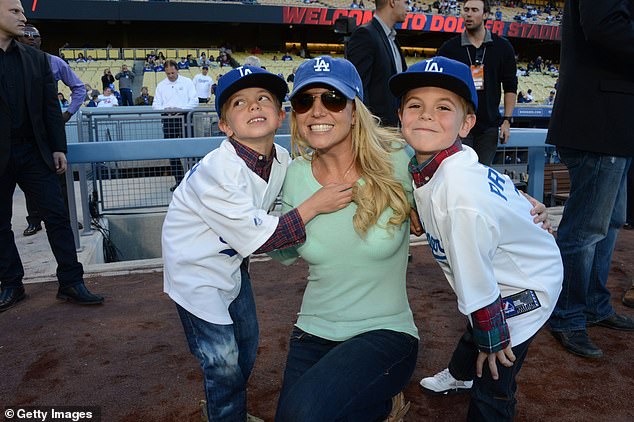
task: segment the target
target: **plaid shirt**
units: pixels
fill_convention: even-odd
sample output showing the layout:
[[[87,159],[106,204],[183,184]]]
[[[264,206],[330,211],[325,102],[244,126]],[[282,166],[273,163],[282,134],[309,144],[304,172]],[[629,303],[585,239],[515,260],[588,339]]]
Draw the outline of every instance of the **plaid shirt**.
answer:
[[[510,341],[510,336],[508,326],[503,311],[501,298],[498,298],[491,304],[472,313],[471,314],[473,333],[474,338],[479,350],[486,353],[494,353],[507,347]],[[409,164],[409,170],[412,176],[417,189],[429,182],[439,167],[443,160],[462,150],[462,146],[461,142],[458,138],[455,143],[446,149],[439,152],[425,162],[419,164],[415,156],[411,160]]]
[[[266,242],[253,253],[263,253],[296,245],[305,242],[306,234],[304,224],[296,208],[294,208],[280,217],[276,230]],[[230,138],[229,140],[234,147],[238,156],[246,163],[247,167],[267,182],[270,176],[273,160],[277,159],[275,146],[269,158]]]

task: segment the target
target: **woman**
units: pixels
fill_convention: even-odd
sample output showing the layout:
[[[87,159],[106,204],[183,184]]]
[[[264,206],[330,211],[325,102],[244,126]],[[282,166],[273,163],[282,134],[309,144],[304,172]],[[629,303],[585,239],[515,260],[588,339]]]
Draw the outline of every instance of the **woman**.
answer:
[[[69,102],[68,101],[65,97],[63,93],[59,92],[58,93],[57,95],[60,106],[60,107],[65,108],[66,108],[69,106]]]
[[[101,76],[102,86],[102,91],[103,91],[112,84],[114,84],[115,79],[111,72],[109,68],[106,68],[102,77]]]
[[[409,219],[412,187],[407,170],[408,157],[396,132],[381,128],[362,102],[363,94],[362,82],[354,66],[346,60],[323,56],[303,63],[297,70],[291,101],[293,111],[291,119],[293,149],[302,155],[288,168],[283,197],[285,211],[296,206],[321,187],[331,183],[356,182],[353,203],[341,211],[319,216],[306,225],[306,242],[301,246],[279,252],[288,264],[299,256],[308,262],[310,275],[297,323],[293,331],[276,420],[297,422],[346,420],[379,421],[390,415],[390,420],[399,421],[408,409],[400,392],[408,382],[415,366],[418,348],[418,334],[408,302],[405,286],[409,232]]]

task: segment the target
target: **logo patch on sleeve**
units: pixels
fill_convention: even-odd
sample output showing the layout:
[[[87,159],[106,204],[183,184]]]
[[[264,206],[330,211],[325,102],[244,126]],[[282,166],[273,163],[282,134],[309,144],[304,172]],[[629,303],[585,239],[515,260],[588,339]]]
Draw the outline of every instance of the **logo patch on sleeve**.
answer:
[[[258,217],[254,217],[253,220],[254,224],[256,227],[261,225],[263,222],[263,220],[262,219]]]
[[[532,311],[541,307],[541,305],[534,290],[528,290],[528,289],[510,296],[504,297],[502,299],[503,309],[506,318],[510,318]]]

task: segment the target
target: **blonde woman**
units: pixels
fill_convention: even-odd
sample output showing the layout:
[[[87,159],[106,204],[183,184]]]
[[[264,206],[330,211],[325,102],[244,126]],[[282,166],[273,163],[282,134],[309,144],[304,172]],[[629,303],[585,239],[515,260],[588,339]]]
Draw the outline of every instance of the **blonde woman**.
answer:
[[[408,409],[400,392],[408,382],[415,367],[418,348],[418,334],[408,302],[405,283],[408,251],[409,221],[412,187],[407,168],[408,158],[397,132],[382,128],[363,104],[363,86],[355,67],[346,60],[323,56],[305,62],[298,68],[291,97],[293,150],[300,155],[289,167],[283,190],[283,202],[286,210],[295,207],[323,186],[333,183],[354,183],[353,203],[339,211],[318,216],[306,225],[306,243],[279,253],[287,264],[301,256],[309,265],[309,277],[298,319],[292,334],[276,420],[293,422],[349,420],[362,421],[401,420]]]

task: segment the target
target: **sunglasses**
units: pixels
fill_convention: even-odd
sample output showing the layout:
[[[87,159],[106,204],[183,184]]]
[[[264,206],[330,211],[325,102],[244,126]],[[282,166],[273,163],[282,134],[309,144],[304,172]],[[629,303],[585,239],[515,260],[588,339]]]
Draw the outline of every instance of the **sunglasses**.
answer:
[[[332,112],[340,112],[346,107],[348,100],[345,96],[337,91],[331,90],[333,91],[326,91],[318,95],[314,95],[306,93],[296,94],[291,100],[291,104],[293,109],[296,113],[301,114],[308,112],[312,107],[316,97],[320,97],[321,102],[326,109]]]
[[[37,39],[35,38],[40,38],[40,34],[37,32],[25,31],[24,33],[24,37],[28,38],[32,38]]]

